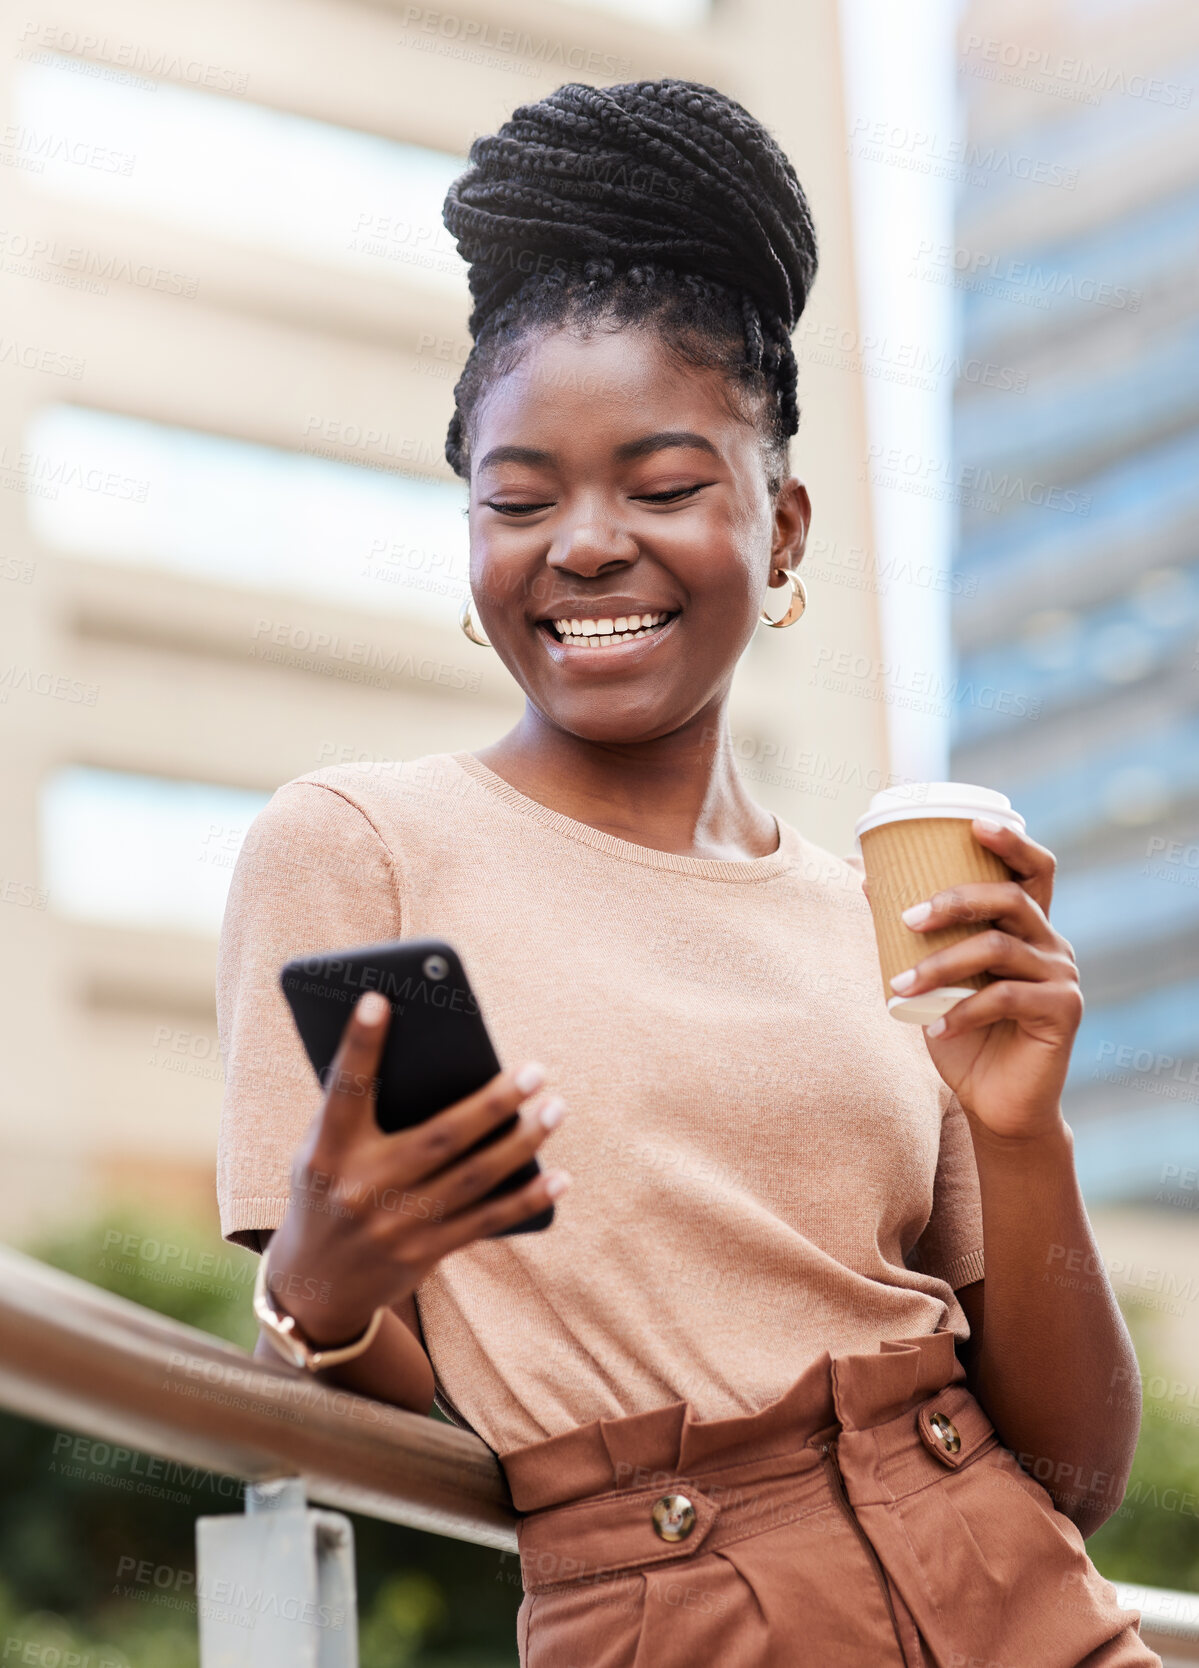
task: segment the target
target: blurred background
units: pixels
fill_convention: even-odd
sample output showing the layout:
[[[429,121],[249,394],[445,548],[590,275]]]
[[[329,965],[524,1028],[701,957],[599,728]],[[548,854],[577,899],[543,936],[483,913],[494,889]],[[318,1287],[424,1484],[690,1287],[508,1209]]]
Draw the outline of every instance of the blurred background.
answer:
[[[792,457],[816,505],[802,629],[754,641],[739,676],[733,727],[742,770],[762,801],[838,854],[873,791],[898,782],[948,777],[1001,788],[1060,860],[1053,919],[1077,949],[1087,1006],[1067,1092],[1080,1172],[1105,1260],[1142,1355],[1146,1427],[1128,1499],[1090,1547],[1106,1574],[1199,1591],[1199,100],[1199,11],[1184,0],[929,0],[901,12],[886,0],[475,0],[455,11],[390,0],[44,0],[6,14],[0,87],[0,732],[3,736],[0,1191],[4,1237],[92,1280],[245,1343],[253,1258],[219,1241],[212,1193],[221,1068],[213,1002],[215,945],[226,888],[245,828],[279,783],[319,766],[481,746],[518,715],[516,686],[456,626],[466,575],[465,493],[442,459],[452,388],[468,350],[465,272],[440,221],[440,204],[474,137],[568,79],[603,84],[667,74],[719,85],[765,121],[795,162],[817,217],[822,271],[796,337],[803,419]],[[167,1488],[55,1431],[0,1418],[9,1506],[0,1525],[0,1629],[36,1650],[89,1648],[112,1665],[194,1663],[194,1608],[113,1586],[120,1559],[147,1551],[187,1567],[195,1514],[238,1507],[219,1479]],[[515,1664],[516,1562],[485,1550],[359,1522],[364,1668]]]

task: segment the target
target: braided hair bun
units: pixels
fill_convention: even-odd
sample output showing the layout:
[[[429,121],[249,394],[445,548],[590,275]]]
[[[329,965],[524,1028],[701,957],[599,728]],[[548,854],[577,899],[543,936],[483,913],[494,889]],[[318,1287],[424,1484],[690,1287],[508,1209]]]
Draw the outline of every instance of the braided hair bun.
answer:
[[[816,275],[817,251],[810,210],[792,166],[770,135],[739,103],[710,87],[673,78],[597,88],[573,82],[516,111],[497,133],[474,141],[467,171],[449,188],[442,216],[469,268],[474,346],[455,391],[456,408],[446,441],[446,458],[459,475],[469,474],[467,438],[471,414],[490,378],[511,367],[529,333],[606,315],[623,322],[654,322],[670,350],[689,363],[721,367],[739,386],[765,394],[776,481],[789,437],[798,427],[795,362],[790,340]]]

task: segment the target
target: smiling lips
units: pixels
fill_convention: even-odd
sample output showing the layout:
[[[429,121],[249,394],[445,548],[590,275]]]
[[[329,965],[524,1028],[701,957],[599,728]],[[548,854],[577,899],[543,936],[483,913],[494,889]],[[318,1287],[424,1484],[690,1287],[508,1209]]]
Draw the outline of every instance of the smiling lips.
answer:
[[[668,611],[595,619],[560,618],[544,623],[550,627],[559,642],[575,647],[604,648],[648,637],[673,617]]]

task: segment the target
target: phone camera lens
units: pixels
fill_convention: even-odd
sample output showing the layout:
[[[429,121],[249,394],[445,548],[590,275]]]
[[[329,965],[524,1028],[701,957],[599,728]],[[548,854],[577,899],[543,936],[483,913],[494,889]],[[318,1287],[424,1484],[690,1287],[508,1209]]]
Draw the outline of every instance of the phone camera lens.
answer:
[[[424,974],[432,980],[443,980],[449,973],[449,964],[444,957],[437,955],[431,955],[425,959],[422,965]]]

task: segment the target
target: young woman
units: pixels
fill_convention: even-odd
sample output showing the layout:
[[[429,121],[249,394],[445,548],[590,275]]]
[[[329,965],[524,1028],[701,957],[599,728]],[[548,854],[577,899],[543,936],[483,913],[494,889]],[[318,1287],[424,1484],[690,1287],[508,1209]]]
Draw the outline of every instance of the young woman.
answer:
[[[221,944],[218,1012],[228,1067],[218,1180],[226,1236],[269,1251],[269,1288],[329,1380],[421,1413],[435,1403],[495,1449],[522,1513],[519,1651],[524,1668],[758,1668],[811,1663],[1118,1668],[1158,1662],[1086,1555],[1083,1539],[1120,1504],[1139,1422],[1138,1367],[1107,1278],[1066,1289],[1053,1275],[1078,1253],[1100,1269],[1059,1101],[1082,1004],[1072,950],[1048,921],[1055,859],[1033,840],[977,821],[974,833],[1017,877],[933,896],[917,931],[967,917],[993,927],[916,963],[911,991],[987,970],[998,977],[922,1035],[887,1015],[859,862],[829,854],[755,803],[736,773],[725,715],[732,676],[771,592],[776,624],[798,620],[810,500],[787,462],[798,415],[791,338],[817,267],[810,213],[790,163],[747,111],[711,88],[667,80],[602,89],[566,85],[475,145],[445,213],[470,268],[475,346],[458,386],[446,457],[470,487],[471,637],[489,642],[528,696],[514,730],[481,751],[314,773],[282,787],[256,822],[235,873]],[[322,1106],[276,981],[283,961],[305,953],[428,933],[460,948],[506,1069],[484,1090],[407,1133],[381,1134],[368,1090],[387,1025],[383,997],[361,997]],[[498,1204],[483,1195],[535,1153],[541,1178]],[[520,1120],[485,1156],[462,1154],[514,1111]],[[547,1231],[494,1237],[555,1200]]]

